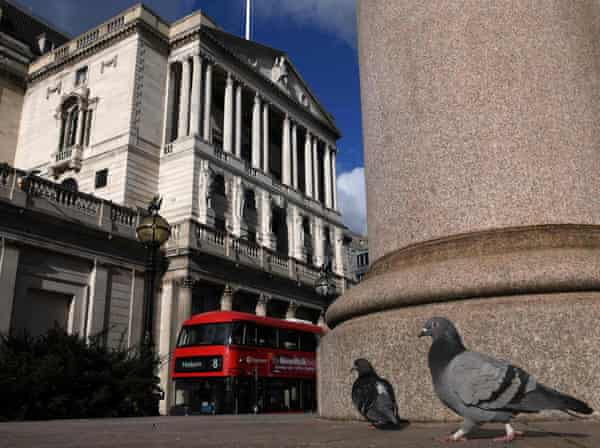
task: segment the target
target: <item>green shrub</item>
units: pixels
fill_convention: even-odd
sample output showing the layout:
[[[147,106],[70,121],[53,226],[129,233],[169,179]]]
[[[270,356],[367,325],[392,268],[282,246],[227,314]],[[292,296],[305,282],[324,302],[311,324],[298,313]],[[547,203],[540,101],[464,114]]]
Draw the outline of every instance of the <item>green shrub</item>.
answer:
[[[157,401],[158,379],[154,374],[159,362],[152,347],[145,343],[133,349],[108,349],[103,344],[101,335],[93,338],[87,343],[76,335],[68,335],[61,329],[55,327],[42,336],[35,338],[26,335],[0,335],[0,391],[2,395],[0,402],[0,420],[27,420],[34,419],[114,417],[158,415]]]

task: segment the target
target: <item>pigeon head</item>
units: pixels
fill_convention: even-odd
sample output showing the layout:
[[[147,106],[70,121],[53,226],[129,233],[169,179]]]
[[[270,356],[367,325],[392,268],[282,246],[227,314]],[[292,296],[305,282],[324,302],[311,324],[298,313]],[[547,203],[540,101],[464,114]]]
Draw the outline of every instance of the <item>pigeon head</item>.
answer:
[[[461,341],[460,336],[455,326],[450,320],[443,317],[433,317],[427,321],[419,334],[419,337],[426,336],[431,336],[434,341],[443,337],[448,338],[446,339]]]
[[[354,360],[354,365],[352,369],[350,370],[355,371],[357,371],[359,376],[360,376],[375,372],[372,366],[368,360],[361,358]]]

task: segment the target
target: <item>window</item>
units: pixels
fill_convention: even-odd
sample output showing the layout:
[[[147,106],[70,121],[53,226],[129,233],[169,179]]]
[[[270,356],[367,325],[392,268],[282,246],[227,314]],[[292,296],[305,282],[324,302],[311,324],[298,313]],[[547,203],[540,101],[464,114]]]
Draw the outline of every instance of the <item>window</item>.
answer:
[[[90,143],[91,126],[92,122],[92,116],[93,112],[91,109],[84,112],[84,117],[83,140],[83,145],[87,147]]]
[[[244,339],[244,345],[248,345],[255,346],[257,345],[257,341],[256,337],[257,329],[256,324],[248,322],[247,322],[243,325],[245,326]]]
[[[75,86],[78,86],[83,85],[87,83],[88,69],[87,65],[83,67],[79,68],[76,72],[75,77]]]
[[[257,338],[258,346],[263,347],[277,348],[277,333],[276,328],[272,327],[259,325],[257,328]]]
[[[65,189],[70,191],[77,192],[78,190],[78,185],[76,180],[72,178],[67,178],[61,182],[61,186]]]
[[[304,332],[300,332],[300,350],[310,352],[316,351],[318,339],[318,335],[312,333]]]
[[[77,97],[74,96],[67,99],[63,104],[61,110],[61,117],[62,115],[59,147],[61,150],[69,148],[76,144],[77,130],[79,122],[79,115],[80,105]]]
[[[103,169],[101,170],[96,172],[95,175],[95,188],[97,189],[105,187],[107,185],[108,175],[108,169]]]
[[[179,347],[205,345],[225,345],[228,341],[231,328],[229,323],[217,323],[215,324],[208,324],[189,326],[183,327],[179,337],[177,346]]]
[[[283,329],[279,329],[279,345],[281,349],[294,350],[298,350],[299,344],[299,334],[296,330]]]

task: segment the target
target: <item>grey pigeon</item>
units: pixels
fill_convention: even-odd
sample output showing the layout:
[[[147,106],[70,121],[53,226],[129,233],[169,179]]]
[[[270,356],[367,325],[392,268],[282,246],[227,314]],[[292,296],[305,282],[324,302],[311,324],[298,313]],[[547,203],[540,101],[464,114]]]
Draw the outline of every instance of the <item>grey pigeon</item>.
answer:
[[[464,419],[463,425],[449,439],[453,441],[464,440],[465,436],[475,427],[486,422],[505,422],[506,435],[494,441],[511,442],[517,434],[509,423],[514,416],[520,413],[534,413],[544,410],[560,410],[566,412],[572,411],[583,414],[590,414],[594,411],[585,403],[541,384],[525,371],[505,361],[467,350],[464,345],[458,332],[450,320],[440,317],[435,317],[427,321],[419,336],[431,336],[433,340],[429,353],[428,362],[432,377],[435,393],[444,404]]]
[[[379,377],[369,362],[365,359],[360,358],[354,361],[353,371],[357,371],[358,376],[353,385],[352,390],[352,401],[362,416],[366,418],[374,427],[379,428],[394,425],[398,425],[399,421],[398,416],[398,410],[393,388],[389,382],[384,379]]]

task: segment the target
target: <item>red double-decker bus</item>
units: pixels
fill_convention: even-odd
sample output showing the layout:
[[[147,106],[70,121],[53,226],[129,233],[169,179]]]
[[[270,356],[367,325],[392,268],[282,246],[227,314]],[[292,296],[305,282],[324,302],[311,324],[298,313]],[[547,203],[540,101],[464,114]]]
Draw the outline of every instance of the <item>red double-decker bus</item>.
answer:
[[[316,409],[316,349],[322,329],[318,326],[307,323],[258,316],[248,313],[215,311],[196,315],[184,322],[178,338],[172,364],[172,378],[174,382],[175,402],[171,414],[309,411]]]

